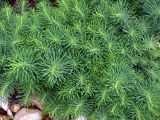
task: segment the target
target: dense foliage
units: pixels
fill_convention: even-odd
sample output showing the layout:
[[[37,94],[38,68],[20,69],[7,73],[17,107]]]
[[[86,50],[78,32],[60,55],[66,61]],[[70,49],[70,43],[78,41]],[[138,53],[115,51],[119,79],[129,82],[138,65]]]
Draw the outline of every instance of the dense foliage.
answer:
[[[35,9],[29,8],[27,2],[20,0],[14,8],[6,4],[0,8],[0,96],[11,96],[15,90],[19,92],[19,100],[25,105],[29,105],[32,95],[40,96],[44,113],[48,113],[52,116],[65,120],[79,116],[85,116],[90,120],[157,120],[160,116],[160,46],[159,42],[160,22],[160,0],[61,0],[57,1],[58,7],[53,7],[45,0],[38,3]]]

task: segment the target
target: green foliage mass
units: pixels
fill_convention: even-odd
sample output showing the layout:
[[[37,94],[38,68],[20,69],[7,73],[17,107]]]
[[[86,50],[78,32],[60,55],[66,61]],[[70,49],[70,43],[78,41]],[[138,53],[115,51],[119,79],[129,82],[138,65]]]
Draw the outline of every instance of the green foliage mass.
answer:
[[[158,120],[160,117],[160,46],[158,45],[160,37],[160,0],[57,0],[58,7],[52,7],[46,0],[38,2],[35,9],[29,8],[27,2],[21,0],[14,8],[6,4],[0,8],[0,95],[9,96],[13,94],[15,90],[20,91],[20,101],[25,105],[29,105],[33,95],[40,96],[40,100],[44,107],[43,108],[44,113],[48,113],[52,116],[66,120],[80,116],[85,116],[90,120]]]

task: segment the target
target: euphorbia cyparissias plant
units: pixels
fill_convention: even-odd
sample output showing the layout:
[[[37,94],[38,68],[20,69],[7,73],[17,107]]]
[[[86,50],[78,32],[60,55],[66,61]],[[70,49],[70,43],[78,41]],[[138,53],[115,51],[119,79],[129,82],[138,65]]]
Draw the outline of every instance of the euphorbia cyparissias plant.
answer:
[[[61,120],[75,119],[80,116],[84,116],[90,120],[157,120],[160,116],[160,49],[158,46],[159,42],[160,22],[160,0],[81,0],[58,0],[56,8],[51,6],[49,2],[45,0],[38,2],[35,9],[30,9],[26,1],[21,0],[13,7],[6,4],[0,8],[0,79],[0,96],[11,96],[15,90],[19,92],[19,99],[23,105],[29,105],[34,94],[40,97],[40,101],[43,106],[43,112]]]

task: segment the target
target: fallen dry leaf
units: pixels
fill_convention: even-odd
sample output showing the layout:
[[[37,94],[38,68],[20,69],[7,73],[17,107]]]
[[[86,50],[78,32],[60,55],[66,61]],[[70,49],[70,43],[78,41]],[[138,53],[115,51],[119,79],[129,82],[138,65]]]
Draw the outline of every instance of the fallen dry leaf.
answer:
[[[8,116],[0,115],[0,120],[9,120],[9,117]]]
[[[13,104],[11,107],[11,111],[15,113],[18,112],[21,107],[21,105],[19,104]]]

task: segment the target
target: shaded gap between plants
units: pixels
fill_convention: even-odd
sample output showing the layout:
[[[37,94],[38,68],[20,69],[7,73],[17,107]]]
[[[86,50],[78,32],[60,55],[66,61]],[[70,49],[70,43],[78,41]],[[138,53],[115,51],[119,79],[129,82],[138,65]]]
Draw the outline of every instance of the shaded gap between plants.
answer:
[[[34,0],[28,0],[28,1],[30,5],[30,7],[35,8],[36,6],[36,1]],[[14,6],[18,0],[8,0],[9,4],[12,4],[10,5]],[[50,0],[51,4],[55,7],[57,7],[57,5],[56,0]]]

